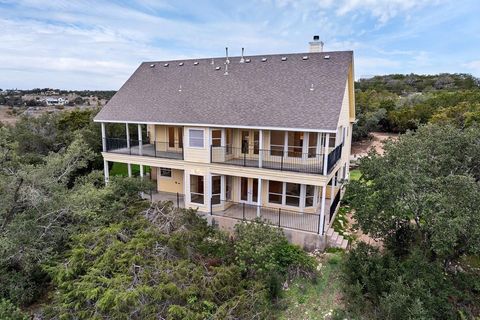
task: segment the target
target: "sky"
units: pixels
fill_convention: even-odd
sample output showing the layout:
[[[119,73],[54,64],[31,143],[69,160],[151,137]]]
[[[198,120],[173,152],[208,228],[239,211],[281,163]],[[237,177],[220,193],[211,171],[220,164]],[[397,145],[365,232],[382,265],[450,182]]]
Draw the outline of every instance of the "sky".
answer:
[[[133,1],[19,0],[0,0],[0,88],[41,88],[118,90],[143,60],[147,61],[224,56],[227,46],[231,55],[239,55],[243,46],[247,55],[306,52],[313,35],[318,35],[325,44],[324,51],[354,50],[356,79],[391,73],[410,73],[431,74],[445,72],[461,72],[480,76],[480,0],[261,0],[257,1],[205,0],[187,1],[137,0]]]

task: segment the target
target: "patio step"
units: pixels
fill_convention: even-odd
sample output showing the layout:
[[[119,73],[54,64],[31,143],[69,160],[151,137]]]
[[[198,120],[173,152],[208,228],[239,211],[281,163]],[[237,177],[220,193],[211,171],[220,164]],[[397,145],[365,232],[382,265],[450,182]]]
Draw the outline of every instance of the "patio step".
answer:
[[[328,245],[329,247],[345,249],[348,247],[348,240],[346,239],[332,228],[328,228],[327,233],[326,232]]]
[[[328,237],[331,237],[335,231],[334,230],[333,228],[329,228],[327,231],[327,233],[326,233]]]

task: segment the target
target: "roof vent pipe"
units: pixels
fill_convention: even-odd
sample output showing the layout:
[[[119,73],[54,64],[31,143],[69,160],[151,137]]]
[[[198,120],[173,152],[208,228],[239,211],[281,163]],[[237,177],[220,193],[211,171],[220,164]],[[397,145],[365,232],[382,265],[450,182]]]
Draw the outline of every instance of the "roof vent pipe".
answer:
[[[244,49],[242,46],[242,49],[241,58],[239,62],[242,63],[246,62],[245,61],[244,56]]]
[[[324,44],[323,42],[319,40],[319,36],[318,35],[314,35],[313,37],[313,41],[309,42],[309,52],[312,53],[319,52],[323,52],[323,48]]]
[[[224,48],[226,49],[226,54],[225,69],[224,75],[228,75],[228,66],[230,62],[229,63],[228,54],[228,47]]]

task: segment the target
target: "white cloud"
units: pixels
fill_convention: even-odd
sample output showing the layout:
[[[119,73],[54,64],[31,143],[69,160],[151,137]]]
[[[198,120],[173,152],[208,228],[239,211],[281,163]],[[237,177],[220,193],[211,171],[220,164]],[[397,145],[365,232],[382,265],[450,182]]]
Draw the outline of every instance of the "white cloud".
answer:
[[[378,19],[381,24],[383,24],[400,14],[404,14],[408,17],[409,12],[426,6],[439,4],[440,0],[342,0],[340,3],[336,11],[338,15],[343,15],[357,11],[368,11],[373,16]]]
[[[480,60],[474,60],[463,64],[462,65],[466,70],[467,73],[476,74],[474,75],[480,76]]]

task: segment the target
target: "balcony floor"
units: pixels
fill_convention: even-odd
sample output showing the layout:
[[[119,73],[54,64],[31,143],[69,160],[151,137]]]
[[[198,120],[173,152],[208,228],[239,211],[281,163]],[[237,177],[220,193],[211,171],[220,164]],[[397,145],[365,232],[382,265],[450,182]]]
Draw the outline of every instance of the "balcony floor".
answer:
[[[153,144],[143,144],[142,147],[142,155],[144,156],[161,158],[176,159],[183,160],[183,155],[181,151],[161,151],[157,150],[155,152]],[[123,154],[135,155],[139,155],[139,146],[133,146],[129,148],[131,149],[125,148],[121,148],[117,149],[109,150],[107,152]]]

